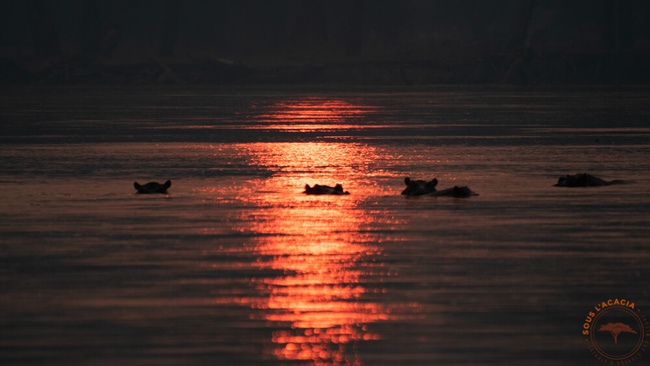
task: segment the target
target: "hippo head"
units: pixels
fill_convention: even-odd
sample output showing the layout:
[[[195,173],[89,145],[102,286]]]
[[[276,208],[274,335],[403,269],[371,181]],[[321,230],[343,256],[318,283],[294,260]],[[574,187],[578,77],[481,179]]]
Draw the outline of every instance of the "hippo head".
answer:
[[[420,180],[412,180],[407,176],[404,181],[407,187],[401,192],[402,195],[413,196],[417,196],[426,194],[431,193],[436,191],[436,186],[438,182],[437,177],[430,181]]]
[[[171,181],[167,180],[164,184],[160,184],[156,182],[150,182],[141,186],[138,182],[134,182],[134,186],[138,193],[144,194],[159,193],[167,193],[167,189],[171,186]]]
[[[562,187],[574,187],[587,186],[588,183],[587,174],[576,174],[574,175],[566,175],[559,178],[555,186]]]
[[[347,195],[350,193],[344,190],[341,184],[336,184],[335,187],[324,185],[315,184],[312,188],[307,183],[304,193],[311,195]]]

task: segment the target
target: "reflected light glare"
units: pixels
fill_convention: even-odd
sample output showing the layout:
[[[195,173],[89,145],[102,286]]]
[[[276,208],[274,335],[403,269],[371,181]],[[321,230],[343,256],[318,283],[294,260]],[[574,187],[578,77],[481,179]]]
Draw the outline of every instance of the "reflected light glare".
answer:
[[[323,142],[292,142],[287,143],[254,143],[238,145],[239,155],[250,166],[264,169],[271,176],[251,178],[243,184],[243,191],[233,198],[247,209],[233,213],[234,231],[251,237],[244,248],[232,248],[249,256],[259,256],[259,260],[250,264],[258,269],[259,276],[250,280],[256,295],[240,302],[256,310],[254,316],[267,321],[274,329],[267,353],[281,360],[303,360],[315,364],[360,364],[354,350],[354,342],[377,340],[381,337],[367,330],[368,324],[391,319],[394,309],[373,301],[382,290],[370,287],[365,282],[366,278],[380,276],[386,272],[382,262],[373,260],[383,254],[372,240],[360,234],[370,221],[380,219],[359,206],[369,195],[376,194],[371,188],[355,185],[376,174],[371,167],[377,163],[379,154],[373,147],[362,144]],[[253,121],[278,129],[308,125],[316,129],[328,124],[337,128],[347,124],[358,126],[368,109],[343,102],[316,98],[278,103],[268,114],[260,115]],[[305,184],[339,184],[352,193],[348,196],[309,196],[301,194]],[[210,192],[216,196],[227,196],[227,192]]]
[[[279,173],[259,184],[265,185],[264,192],[294,192],[298,190],[302,191],[305,184],[324,184],[329,185],[342,184],[344,189],[354,194],[341,200],[342,197],[319,197],[319,201],[328,202],[334,205],[351,200],[364,194],[356,186],[353,193],[351,186],[359,176],[371,174],[372,165],[375,164],[376,152],[374,148],[363,144],[348,143],[302,142],[290,143],[257,143],[250,147],[253,153],[250,157],[251,164],[267,167],[267,171]],[[344,212],[332,213],[331,219],[336,220],[345,219],[348,215]],[[318,215],[311,209],[307,209],[302,212],[294,211],[295,215]],[[301,197],[305,201],[312,201],[314,197]]]
[[[279,102],[269,107],[269,112],[255,116],[252,120],[253,124],[248,128],[267,128],[304,131],[322,129],[342,129],[357,128],[371,112],[377,111],[377,107],[353,104],[347,101],[342,100],[313,97]]]
[[[368,272],[381,270],[380,265],[373,269],[367,257],[380,254],[379,250],[359,237],[358,232],[368,219],[366,212],[358,208],[358,201],[352,196],[318,197],[302,195],[295,190],[306,183],[343,184],[346,190],[357,164],[363,159],[365,146],[350,144],[322,143],[277,143],[251,146],[253,164],[274,167],[283,174],[263,180],[263,191],[268,193],[251,198],[241,196],[242,200],[255,199],[258,209],[246,218],[240,218],[247,223],[240,229],[250,234],[263,234],[254,238],[250,250],[271,260],[256,262],[262,273],[283,273],[252,280],[257,290],[267,295],[266,300],[254,305],[263,319],[278,324],[290,324],[291,330],[274,330],[270,354],[282,360],[308,360],[327,363],[356,360],[350,344],[359,341],[376,339],[380,336],[365,331],[362,325],[387,319],[389,312],[380,305],[364,298],[369,292],[362,279]],[[303,174],[319,166],[323,167],[322,177],[327,177],[327,181]],[[286,191],[294,192],[287,197]]]
[[[291,330],[279,330],[273,332],[271,353],[280,359],[293,360],[308,360],[326,362],[339,362],[347,357],[355,358],[347,345],[360,340],[379,339],[378,335],[365,332],[361,325],[387,319],[389,313],[377,303],[361,300],[368,291],[361,279],[365,272],[357,264],[370,251],[378,251],[374,248],[370,249],[365,245],[353,243],[352,231],[333,233],[342,229],[341,225],[323,225],[317,220],[299,223],[297,230],[294,225],[299,219],[289,213],[291,209],[277,208],[274,220],[266,223],[273,226],[273,231],[288,234],[261,238],[255,250],[273,257],[270,261],[258,263],[261,270],[272,269],[281,271],[285,275],[263,278],[255,283],[260,292],[268,294],[268,298],[263,303],[256,305],[262,310],[262,316],[265,320],[280,324],[290,324]],[[314,213],[326,222],[331,220],[326,217],[338,211],[313,206]],[[335,236],[336,240],[327,237],[328,231]]]

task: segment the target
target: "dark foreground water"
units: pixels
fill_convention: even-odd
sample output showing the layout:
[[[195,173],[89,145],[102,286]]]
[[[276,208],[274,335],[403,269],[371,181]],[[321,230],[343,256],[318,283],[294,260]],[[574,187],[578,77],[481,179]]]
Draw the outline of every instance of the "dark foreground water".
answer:
[[[205,89],[18,89],[3,89],[0,101],[0,360],[2,364],[117,365],[599,365],[581,332],[589,312],[607,299],[628,299],[639,315],[650,315],[650,94],[646,90],[525,92],[502,90],[437,90],[365,92],[213,90]],[[439,189],[466,184],[481,195],[466,199],[400,196],[404,177],[440,180]],[[630,184],[595,188],[553,188],[559,175],[589,172],[605,179],[626,179]],[[306,196],[301,193],[305,184],[342,184],[350,196]],[[173,180],[168,195],[136,195],[132,183]],[[621,332],[616,342],[624,345],[633,335]],[[648,362],[650,355],[644,354],[635,363]]]

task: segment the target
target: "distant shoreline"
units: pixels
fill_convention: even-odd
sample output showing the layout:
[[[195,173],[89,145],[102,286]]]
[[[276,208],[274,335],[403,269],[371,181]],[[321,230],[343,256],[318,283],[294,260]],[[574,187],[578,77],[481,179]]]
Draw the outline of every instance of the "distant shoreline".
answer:
[[[464,85],[468,84],[529,86],[550,85],[650,85],[650,75],[647,71],[646,60],[650,58],[650,52],[605,53],[553,54],[534,56],[525,60],[506,54],[497,54],[478,59],[457,59],[369,60],[365,59],[337,60],[318,62],[290,62],[265,65],[220,59],[208,59],[194,62],[190,61],[165,60],[153,57],[143,61],[117,63],[113,61],[88,60],[78,57],[35,59],[21,62],[7,58],[0,59],[0,84],[55,85],[283,85],[383,85],[390,86],[413,85]]]

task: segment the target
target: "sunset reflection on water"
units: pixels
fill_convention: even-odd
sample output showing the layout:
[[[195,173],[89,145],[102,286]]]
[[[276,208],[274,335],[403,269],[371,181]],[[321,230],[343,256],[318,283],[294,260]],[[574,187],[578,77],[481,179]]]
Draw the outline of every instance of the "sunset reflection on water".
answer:
[[[247,249],[266,259],[256,262],[261,273],[283,273],[279,276],[261,275],[251,280],[256,289],[262,294],[260,302],[251,305],[261,319],[276,324],[267,353],[281,360],[302,360],[320,364],[359,364],[353,348],[356,342],[380,339],[380,335],[368,331],[367,324],[389,319],[390,313],[386,306],[372,301],[383,289],[370,287],[364,283],[364,276],[379,277],[385,270],[381,261],[381,251],[369,238],[359,234],[373,218],[359,207],[359,202],[370,193],[354,182],[354,176],[367,174],[374,158],[374,149],[357,144],[306,142],[302,143],[264,143],[247,145],[251,165],[266,166],[274,175],[247,184],[258,185],[264,195],[238,197],[243,201],[255,202],[255,207],[262,207],[247,217],[239,218],[243,223],[241,231],[255,236]],[[307,100],[294,103],[279,103],[276,112],[259,118],[275,121],[278,129],[335,127],[363,114],[363,110],[347,103],[325,100]],[[354,193],[348,196],[309,196],[301,194],[304,184],[340,184],[347,190],[352,186]]]
[[[362,121],[371,113],[376,111],[378,107],[356,104],[349,101],[337,99],[328,99],[320,97],[309,97],[298,99],[278,102],[268,107],[267,112],[255,116],[252,120],[261,126],[251,126],[250,128],[272,128],[293,131],[305,131],[319,129],[344,129],[357,128]]]
[[[275,234],[256,239],[253,250],[271,260],[257,262],[262,274],[270,270],[281,272],[282,276],[253,279],[256,288],[268,297],[256,306],[262,318],[277,324],[290,324],[290,329],[274,330],[272,337],[273,349],[268,352],[281,359],[292,359],[336,362],[349,361],[349,345],[360,340],[379,339],[378,335],[367,332],[365,327],[367,323],[388,319],[388,312],[379,304],[362,300],[371,290],[363,283],[363,276],[371,272],[381,272],[381,264],[373,263],[372,259],[380,254],[379,249],[365,243],[354,232],[358,230],[363,218],[352,208],[330,202],[314,201],[299,209],[280,207],[271,210],[264,221],[253,230]]]

